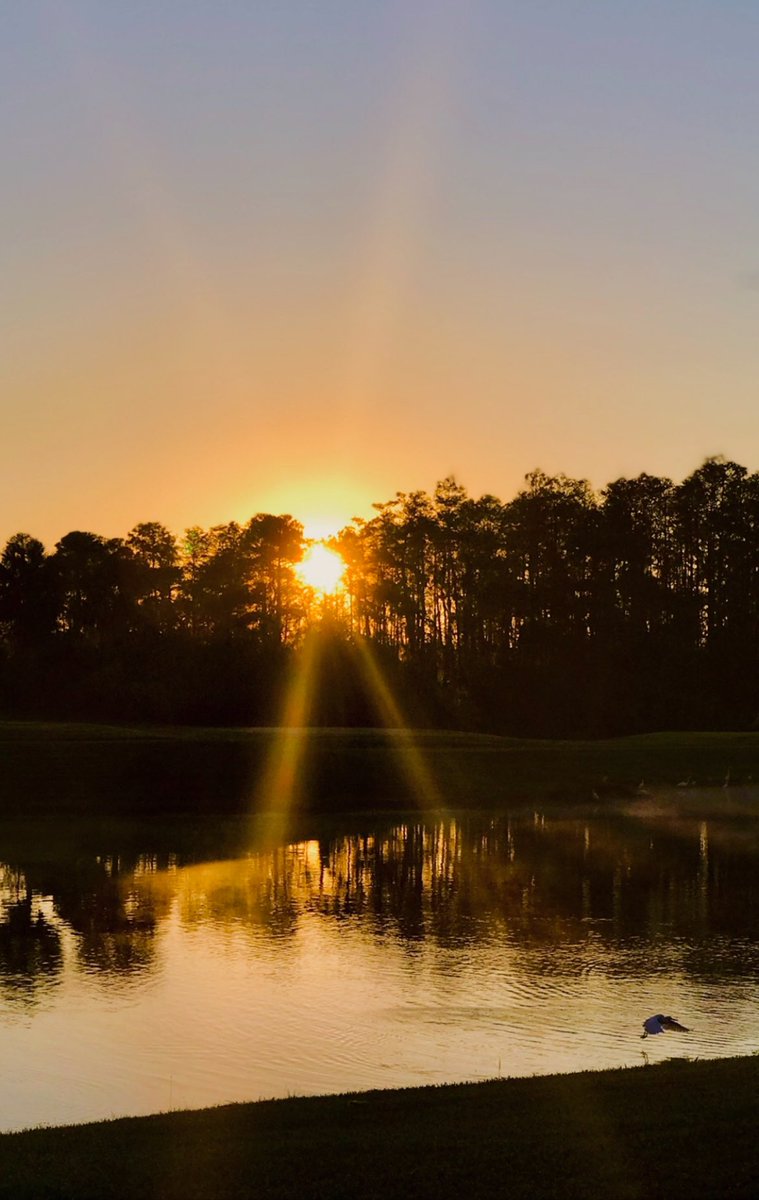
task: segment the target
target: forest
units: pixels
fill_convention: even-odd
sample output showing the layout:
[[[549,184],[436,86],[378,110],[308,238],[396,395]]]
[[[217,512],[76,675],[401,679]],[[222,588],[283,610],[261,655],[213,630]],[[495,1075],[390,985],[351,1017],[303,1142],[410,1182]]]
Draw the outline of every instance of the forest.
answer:
[[[50,550],[29,533],[10,536],[0,558],[0,715],[9,718],[235,725],[278,724],[284,699],[307,646],[318,646],[316,682],[302,720],[315,725],[374,725],[389,719],[362,670],[368,649],[398,718],[410,724],[546,737],[599,737],[647,730],[756,728],[759,723],[759,474],[715,456],[680,483],[647,474],[615,480],[597,493],[583,480],[532,471],[514,499],[473,498],[453,477],[374,506],[376,516],[352,522],[329,543],[347,563],[343,585],[334,596],[323,597],[302,583],[296,569],[307,547],[302,526],[289,515],[256,514],[248,522],[188,528],[178,537],[156,520],[137,524],[123,539],[72,530]]]

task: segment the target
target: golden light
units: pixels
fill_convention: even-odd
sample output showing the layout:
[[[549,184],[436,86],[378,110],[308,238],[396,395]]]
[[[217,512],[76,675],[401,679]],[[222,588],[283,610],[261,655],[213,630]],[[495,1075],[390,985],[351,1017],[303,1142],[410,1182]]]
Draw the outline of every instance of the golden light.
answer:
[[[322,594],[327,595],[333,593],[339,585],[345,572],[346,564],[341,556],[324,545],[319,543],[310,547],[297,569],[299,576],[307,586]]]
[[[297,807],[305,780],[305,761],[308,739],[307,729],[318,665],[318,638],[307,636],[287,689],[279,725],[274,731],[273,738],[256,791],[254,812],[264,815],[263,836],[275,846],[286,841],[288,824],[292,810]]]
[[[422,809],[434,810],[443,808],[443,798],[423,753],[412,730],[408,727],[398,704],[374,654],[366,639],[358,637],[353,643],[373,698],[384,725],[393,739],[398,760],[414,796]]]

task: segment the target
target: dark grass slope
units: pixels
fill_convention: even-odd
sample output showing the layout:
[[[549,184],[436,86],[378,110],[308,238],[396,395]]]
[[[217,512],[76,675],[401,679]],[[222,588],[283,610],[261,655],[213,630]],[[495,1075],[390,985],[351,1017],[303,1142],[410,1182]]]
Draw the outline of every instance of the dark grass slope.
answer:
[[[448,732],[414,731],[399,736],[390,731],[314,729],[295,734],[300,743],[299,792],[295,805],[299,812],[327,813],[422,807],[481,808],[556,800],[570,803],[632,795],[642,778],[649,786],[690,780],[703,787],[722,783],[729,771],[731,785],[759,781],[759,733],[670,733],[597,741],[544,741]],[[279,731],[270,729],[133,729],[121,727],[0,722],[0,816],[77,812],[90,814],[247,813],[277,806],[277,796],[261,794],[260,783]],[[418,764],[423,763],[428,788],[420,787]]]
[[[750,1058],[697,1063],[669,1063],[658,1067],[332,1097],[278,1101],[0,1136],[0,1196],[14,1199],[129,1197],[193,1200],[227,1197],[345,1200],[414,1197],[442,1200],[479,1197],[654,1198],[702,1200],[759,1195],[759,1059]]]

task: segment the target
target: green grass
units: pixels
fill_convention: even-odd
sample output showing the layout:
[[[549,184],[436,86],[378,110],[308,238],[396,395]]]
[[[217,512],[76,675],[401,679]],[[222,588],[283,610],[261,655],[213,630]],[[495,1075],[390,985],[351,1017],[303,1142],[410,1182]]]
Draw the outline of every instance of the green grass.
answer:
[[[759,1060],[747,1058],[697,1063],[671,1062],[655,1067],[408,1090],[268,1102],[0,1136],[0,1196],[14,1199],[130,1197],[193,1200],[227,1197],[345,1200],[405,1197],[440,1200],[483,1197],[658,1198],[692,1200],[755,1196],[759,1191]]]
[[[729,770],[733,785],[759,779],[759,733],[668,733],[595,741],[544,741],[448,732],[416,731],[399,736],[390,731],[319,729],[299,731],[294,737],[302,751],[298,811],[323,813],[423,807],[492,808],[515,804],[557,801],[573,803],[632,794],[642,779],[650,786],[690,779],[705,787],[721,784]],[[263,769],[279,737],[277,730],[131,728],[104,726],[0,722],[0,816],[78,812],[91,814],[244,813],[278,804],[277,796],[259,794]],[[420,761],[432,786],[426,789],[419,784]]]

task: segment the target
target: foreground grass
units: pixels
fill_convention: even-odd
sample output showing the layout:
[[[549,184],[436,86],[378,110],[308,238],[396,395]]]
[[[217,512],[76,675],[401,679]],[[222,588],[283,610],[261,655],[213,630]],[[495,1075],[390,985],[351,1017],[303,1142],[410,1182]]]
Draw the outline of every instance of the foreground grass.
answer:
[[[759,1059],[747,1058],[698,1063],[670,1062],[658,1067],[341,1096],[266,1102],[0,1136],[0,1197],[30,1197],[129,1197],[196,1200],[226,1197],[256,1197],[280,1200],[416,1197],[440,1200],[493,1196],[540,1197],[688,1198],[753,1197],[759,1193]]]
[[[759,780],[759,733],[668,733],[595,741],[544,741],[448,732],[315,729],[290,732],[290,745],[297,745],[299,794],[295,799],[298,811],[320,813],[417,807],[484,808],[558,800],[572,803],[632,794],[642,779],[648,787],[690,781],[701,786],[721,785],[727,775],[733,785]],[[271,729],[137,729],[103,726],[0,722],[0,814],[7,816],[76,811],[89,814],[238,813],[278,807],[277,795],[260,795],[260,782],[282,733]]]

